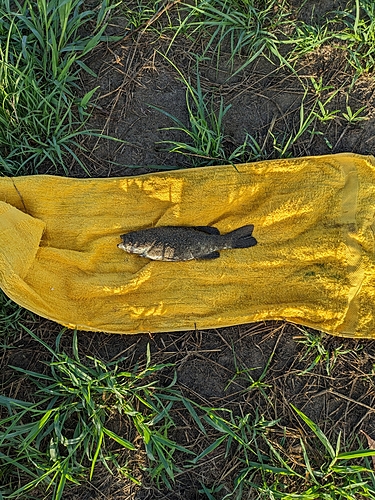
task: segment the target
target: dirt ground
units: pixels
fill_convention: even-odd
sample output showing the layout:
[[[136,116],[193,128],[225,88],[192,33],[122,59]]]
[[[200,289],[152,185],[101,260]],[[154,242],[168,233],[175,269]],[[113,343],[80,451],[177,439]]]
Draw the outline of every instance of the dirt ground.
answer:
[[[362,430],[375,437],[375,392],[371,376],[375,360],[375,341],[343,339],[322,334],[321,344],[328,354],[308,373],[302,373],[314,360],[317,351],[307,352],[300,326],[278,322],[242,325],[214,330],[127,336],[79,332],[79,347],[82,357],[87,354],[108,362],[126,353],[131,363],[145,358],[147,343],[151,346],[153,362],[175,363],[178,379],[176,387],[192,400],[215,407],[225,406],[240,414],[260,412],[268,420],[279,419],[279,435],[269,436],[273,442],[298,455],[298,440],[302,427],[289,405],[293,403],[319,425],[334,443],[340,430],[344,444],[367,447]],[[150,166],[191,167],[189,158],[166,152],[160,141],[172,138],[187,139],[182,135],[161,129],[172,125],[168,118],[149,105],[159,106],[187,123],[185,89],[174,69],[158,52],[165,51],[169,42],[152,35],[139,33],[120,42],[102,46],[85,61],[98,75],[98,79],[82,74],[82,93],[100,84],[99,96],[89,125],[124,141],[86,140],[87,153],[81,157],[91,176],[105,177],[142,174],[151,171]],[[258,60],[233,78],[224,53],[217,70],[215,61],[206,61],[200,65],[202,88],[213,93],[216,104],[223,97],[225,104],[233,105],[224,120],[227,151],[232,151],[244,140],[246,132],[252,133],[270,159],[275,156],[269,129],[278,134],[296,129],[303,90],[295,77],[264,60]],[[211,486],[215,481],[226,485],[217,498],[231,491],[233,474],[239,459],[234,453],[230,460],[224,458],[224,449],[218,448],[201,467],[181,472],[172,491],[160,489],[143,479],[143,486],[136,486],[125,479],[98,469],[92,481],[67,491],[63,499],[152,500],[195,500],[208,497],[198,491],[203,483]],[[374,84],[372,78],[361,77],[349,95],[353,110],[365,105],[369,119],[353,126],[335,120],[325,126],[324,133],[332,149],[321,135],[305,136],[295,143],[290,153],[295,157],[340,152],[373,153],[375,144]],[[338,49],[322,48],[312,56],[308,56],[299,70],[300,74],[323,78],[326,83],[350,85],[351,77],[344,68],[343,53]],[[11,364],[38,371],[45,356],[24,331],[2,358],[2,378],[11,377]],[[190,41],[180,40],[167,54],[195,82],[195,62]],[[236,371],[236,364],[249,370],[254,380],[258,378],[272,355],[265,379],[267,400],[256,390],[246,390],[249,382],[240,379],[226,387]],[[29,315],[26,324],[51,345],[61,326]],[[195,439],[194,429],[188,425],[181,410],[181,427],[175,431],[179,444],[192,444]],[[13,397],[21,398],[27,388],[20,379],[7,386]],[[79,177],[87,174],[71,164],[72,175]],[[320,11],[313,12],[316,16],[324,14],[323,5],[333,2],[311,2],[320,5]],[[71,339],[68,333],[64,338],[66,351],[71,350]],[[340,94],[337,101],[345,110],[345,94]],[[166,384],[172,377],[172,370],[163,372]],[[113,33],[120,29],[120,24],[113,23]],[[327,373],[327,363],[333,365],[331,372]],[[197,443],[197,449],[203,449],[204,443]],[[335,357],[339,348],[345,352]]]

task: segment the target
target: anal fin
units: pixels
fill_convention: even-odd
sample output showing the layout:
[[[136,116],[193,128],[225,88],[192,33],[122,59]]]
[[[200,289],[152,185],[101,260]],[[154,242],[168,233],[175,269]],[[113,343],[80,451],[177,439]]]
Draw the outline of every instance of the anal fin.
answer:
[[[216,259],[220,257],[220,253],[217,251],[215,251],[210,253],[199,257],[199,260],[205,260]]]

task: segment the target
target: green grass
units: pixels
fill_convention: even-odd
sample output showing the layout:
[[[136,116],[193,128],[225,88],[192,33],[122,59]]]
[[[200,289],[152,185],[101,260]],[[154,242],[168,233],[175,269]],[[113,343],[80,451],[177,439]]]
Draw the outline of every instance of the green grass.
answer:
[[[311,24],[300,22],[296,25],[296,29],[289,41],[293,46],[292,59],[297,60],[301,55],[305,55],[329,43],[340,50],[344,51],[347,62],[355,71],[357,76],[373,71],[375,62],[375,4],[370,0],[357,0],[348,2],[346,10],[337,11],[333,11],[323,20],[318,24]]]
[[[297,467],[283,451],[282,445],[277,447],[270,442],[268,444],[273,461],[272,465],[265,463],[258,464],[262,476],[263,484],[251,482],[251,486],[259,493],[259,498],[278,498],[286,500],[298,499],[303,500],[332,500],[352,500],[358,498],[375,498],[375,475],[367,458],[375,455],[375,450],[357,449],[350,451],[342,451],[341,434],[337,438],[336,443],[332,444],[318,426],[300,410],[292,405],[293,409],[310,430],[313,438],[308,439],[300,437],[301,458]],[[358,464],[359,459],[363,464]]]
[[[169,20],[167,29],[171,27],[171,23],[168,16],[168,11],[170,7],[171,3],[167,3],[162,0],[132,0],[134,1],[119,2],[119,10],[126,20],[126,27],[130,34],[135,34],[139,31],[152,30],[160,34],[163,30],[163,25],[159,22],[165,14]]]
[[[223,161],[227,162],[224,146],[225,135],[223,128],[223,118],[229,110],[230,106],[225,107],[221,98],[217,112],[214,108],[213,99],[209,100],[208,95],[203,93],[200,83],[200,74],[197,70],[197,83],[195,88],[176,66],[172,63],[174,67],[178,72],[182,81],[186,87],[186,103],[189,119],[189,125],[184,125],[179,119],[162,109],[152,106],[155,109],[164,114],[171,119],[175,126],[162,129],[164,130],[181,132],[187,136],[189,142],[177,141],[163,141],[164,144],[171,144],[167,150],[172,153],[178,153],[190,157],[193,166],[207,165]]]
[[[302,334],[301,338],[295,339],[301,344],[305,346],[304,352],[301,353],[301,361],[312,359],[312,360],[308,367],[301,372],[301,375],[308,373],[318,365],[324,363],[325,369],[328,376],[332,374],[339,357],[344,355],[350,352],[350,350],[345,349],[343,345],[336,347],[332,350],[328,349],[325,345],[324,340],[326,336],[324,333],[318,332],[311,332],[304,328],[299,328]]]
[[[0,169],[5,174],[35,173],[44,162],[56,169],[60,167],[68,174],[66,164],[73,159],[83,168],[77,152],[81,147],[78,138],[83,135],[92,135],[97,132],[85,128],[85,122],[88,116],[87,110],[96,89],[92,89],[82,97],[77,97],[79,72],[83,70],[92,73],[83,61],[84,57],[106,38],[104,34],[109,13],[114,6],[109,0],[105,0],[94,10],[84,9],[82,0],[44,0],[17,2],[6,0],[0,8]],[[87,24],[91,35],[81,35],[82,30]]]
[[[0,395],[0,446],[1,494],[3,499],[28,498],[43,491],[54,499],[63,498],[70,485],[79,485],[93,477],[99,464],[111,474],[121,475],[140,486],[140,473],[146,474],[160,487],[172,489],[177,474],[200,467],[219,453],[232,464],[231,492],[222,498],[239,500],[251,489],[260,498],[305,499],[350,499],[362,495],[366,498],[375,498],[375,477],[367,458],[375,455],[375,450],[344,446],[339,433],[334,444],[311,419],[296,407],[290,407],[311,432],[300,431],[301,456],[297,463],[286,451],[288,438],[274,438],[281,433],[288,437],[288,429],[282,426],[280,419],[268,419],[257,410],[239,413],[225,407],[214,407],[196,403],[183,396],[175,386],[176,377],[166,386],[161,386],[157,378],[161,371],[173,365],[152,364],[149,349],[145,365],[123,369],[126,358],[107,364],[94,357],[81,358],[78,349],[78,334],[73,332],[72,357],[61,348],[62,335],[72,335],[63,329],[56,339],[56,347],[52,348],[27,328],[22,328],[51,356],[44,370],[39,372],[13,367],[14,373],[22,376],[29,387],[30,398],[22,400]],[[274,388],[267,380],[267,375],[277,344],[258,380],[253,380],[248,369],[237,368],[235,376],[228,381],[227,388],[236,383],[243,387],[242,394],[256,390],[272,409]],[[173,436],[176,425],[174,416],[175,408],[184,410],[184,419],[190,418],[190,427],[194,427],[202,447],[199,453],[176,441]],[[217,482],[209,485],[202,483],[201,493],[214,500],[225,485]],[[112,428],[111,421],[120,419],[122,423],[121,436]],[[144,460],[135,469],[133,456],[139,457],[143,450]],[[313,364],[327,363],[325,356],[320,356]]]
[[[339,433],[335,444],[331,444],[328,438],[316,424],[299,409],[291,405],[294,411],[312,432],[315,445],[309,449],[318,449],[317,440],[321,442],[322,448],[320,452],[320,468],[316,467],[309,455],[307,444],[304,439],[300,437],[300,441],[303,457],[302,470],[298,472],[290,468],[287,463],[275,449],[272,450],[275,456],[285,468],[285,475],[297,475],[301,481],[294,496],[287,493],[283,495],[276,495],[280,498],[323,499],[346,499],[359,498],[361,494],[366,498],[375,498],[375,474],[366,459],[375,455],[375,450],[356,449],[352,451],[342,451],[341,433]],[[362,465],[354,464],[350,461],[361,459],[366,464]],[[274,482],[269,491],[273,493],[273,489],[278,482]]]
[[[310,433],[300,430],[299,446],[300,454],[298,461],[289,455],[286,450],[290,442],[287,429],[282,427],[279,420],[268,420],[258,413],[237,415],[225,408],[200,407],[205,411],[201,421],[217,433],[217,437],[191,462],[196,464],[207,459],[220,449],[225,459],[231,462],[233,480],[229,494],[216,496],[225,489],[225,485],[219,482],[209,485],[202,483],[201,493],[211,500],[222,499],[242,499],[252,491],[251,498],[264,499],[285,499],[318,500],[322,499],[351,500],[359,498],[375,499],[375,474],[369,458],[375,456],[375,450],[358,448],[352,442],[349,450],[342,444],[340,432],[333,444],[319,427],[305,414],[293,405],[289,405],[302,422],[310,429]],[[282,429],[286,438],[275,440],[275,435],[280,435]]]
[[[240,66],[240,71],[259,57],[264,57],[278,65],[290,67],[304,56],[330,44],[344,51],[348,64],[352,66],[358,75],[374,69],[375,37],[375,4],[370,0],[349,0],[345,9],[328,12],[320,19],[308,22],[298,19],[298,10],[295,5],[291,7],[288,1],[240,0],[196,0],[181,7],[184,12],[171,43],[182,34],[194,40],[204,37],[205,41],[202,59],[209,54],[219,58],[223,52],[228,52],[230,64],[245,58]],[[301,10],[306,2],[301,2]]]
[[[168,365],[152,365],[149,352],[145,368],[135,367],[131,372],[120,368],[121,362],[106,364],[95,358],[79,359],[77,332],[73,333],[73,358],[61,350],[60,343],[64,330],[57,336],[55,350],[43,342],[31,330],[24,328],[51,356],[46,374],[13,367],[20,374],[27,378],[34,387],[32,391],[35,397],[26,401],[0,395],[0,407],[8,414],[0,419],[0,440],[1,490],[2,498],[18,498],[33,491],[38,486],[51,491],[54,499],[63,498],[66,483],[78,484],[83,480],[91,479],[98,463],[107,468],[109,474],[117,472],[138,483],[127,464],[130,454],[135,451],[139,457],[138,435],[142,443],[148,465],[143,466],[157,483],[161,481],[171,487],[177,469],[172,455],[177,451],[191,455],[195,454],[169,437],[170,430],[175,427],[171,412],[174,403],[179,402],[189,410],[190,406],[172,386],[175,381],[166,388],[159,387],[154,375]],[[120,436],[110,428],[109,421],[116,414],[128,427],[129,437]]]
[[[224,409],[205,408],[206,413],[203,419],[219,433],[219,437],[196,458],[193,463],[200,461],[221,446],[225,445],[224,457],[231,460],[234,479],[229,494],[217,498],[216,493],[223,491],[225,485],[218,482],[210,485],[202,484],[201,492],[210,500],[214,500],[218,498],[239,500],[252,492],[251,498],[261,499],[308,500],[353,500],[359,498],[375,499],[375,475],[369,458],[375,456],[375,449],[354,448],[346,452],[341,441],[341,433],[337,434],[337,441],[333,444],[316,424],[299,409],[292,405],[290,406],[310,430],[310,436],[304,435],[299,440],[301,455],[297,463],[285,450],[288,445],[288,440],[275,441],[272,434],[280,428],[279,420],[268,421],[256,412],[255,415],[234,416],[232,412]]]
[[[159,142],[167,146],[166,151],[181,154],[188,158],[190,165],[194,167],[208,165],[213,165],[242,163],[273,158],[287,158],[295,155],[295,147],[300,143],[307,141],[311,142],[315,136],[322,136],[330,150],[333,146],[326,137],[331,121],[338,123],[345,122],[349,125],[354,125],[368,119],[365,106],[353,111],[348,102],[349,93],[347,93],[345,110],[332,108],[332,104],[346,90],[342,87],[334,89],[329,86],[324,86],[321,80],[316,81],[312,76],[308,82],[298,81],[301,87],[301,98],[296,104],[296,111],[294,119],[288,127],[284,126],[283,131],[274,131],[271,126],[268,131],[268,142],[262,141],[254,135],[246,131],[244,141],[232,148],[228,148],[228,137],[225,131],[225,118],[231,107],[231,104],[226,105],[222,96],[219,98],[211,92],[204,92],[201,87],[199,64],[196,70],[196,81],[195,86],[189,77],[185,76],[173,62],[169,61],[177,72],[186,89],[186,104],[188,121],[184,122],[166,110],[155,106],[150,106],[170,119],[174,125],[161,130],[177,133],[182,136],[180,140],[169,139]]]
[[[8,349],[14,349],[14,341],[19,335],[21,328],[21,323],[28,320],[32,319],[33,317],[32,313],[19,306],[5,295],[5,294],[0,288],[0,354],[5,355]]]
[[[50,1],[43,0],[12,3],[8,0],[0,7],[0,169],[6,175],[34,173],[43,165],[54,171],[61,169],[68,175],[68,164],[74,161],[85,170],[79,151],[85,152],[82,140],[83,136],[101,135],[98,131],[87,128],[86,122],[98,91],[94,87],[82,97],[76,97],[79,71],[92,71],[84,64],[84,57],[104,39],[109,16],[117,4],[104,0],[94,9],[85,9],[82,0]],[[169,12],[173,2],[167,4],[139,0],[128,4],[120,3],[119,8],[126,21],[124,33],[153,27],[153,21],[167,15],[168,21],[164,31],[171,36],[170,47],[180,37],[184,36],[195,41],[205,37],[204,51],[195,55],[202,62],[210,55],[219,61],[223,51],[228,51],[231,65],[237,66],[231,77],[241,72],[250,64],[263,56],[277,65],[298,73],[299,59],[330,43],[344,51],[349,65],[353,67],[357,76],[372,70],[374,58],[374,4],[367,0],[349,2],[347,10],[330,13],[324,20],[310,24],[298,20],[287,2],[265,2],[257,0],[229,0],[201,1],[178,5],[178,15],[170,19]],[[282,135],[270,131],[271,142],[265,151],[263,142],[253,131],[246,131],[244,142],[234,145],[229,152],[226,144],[225,121],[230,107],[222,97],[214,104],[213,96],[201,90],[198,71],[196,86],[176,68],[186,85],[186,103],[190,124],[185,124],[169,113],[174,125],[171,129],[181,131],[188,138],[170,142],[169,151],[190,156],[192,167],[206,164],[243,162],[294,155],[297,142],[306,140],[306,133],[323,136],[329,146],[324,130],[317,130],[312,122],[317,118],[322,122],[341,118],[352,125],[366,119],[365,108],[354,109],[348,104],[344,108],[326,111],[327,101],[319,103],[320,115],[314,109],[306,110],[304,100],[300,101],[299,120],[292,131]],[[304,85],[309,93],[315,88],[304,81]],[[81,34],[87,29],[91,30],[89,36]]]
[[[329,133],[334,124],[357,125],[368,118],[365,106],[354,108],[349,104],[348,99],[358,77],[369,73],[373,69],[375,4],[367,0],[359,0],[348,2],[346,10],[329,12],[321,19],[309,22],[298,20],[298,12],[286,2],[265,2],[257,0],[229,0],[197,1],[190,4],[183,4],[181,9],[184,13],[171,40],[170,48],[179,36],[186,36],[194,42],[193,48],[203,39],[201,52],[193,54],[197,61],[196,84],[171,62],[186,87],[186,107],[189,121],[185,123],[166,110],[158,109],[172,120],[173,126],[163,129],[180,133],[182,139],[162,141],[168,146],[168,152],[182,154],[189,157],[191,166],[246,162],[271,158],[281,158],[295,156],[304,144],[310,144],[315,138],[322,137],[327,147],[333,150],[335,145],[330,142]],[[253,131],[246,131],[245,141],[236,144],[229,152],[226,142],[225,124],[231,104],[226,104],[223,97],[201,90],[199,63],[211,58],[216,58],[216,65],[227,53],[232,70],[229,79],[245,71],[247,66],[262,58],[269,60],[280,69],[295,76],[301,87],[301,98],[296,100],[295,118],[290,130],[276,131],[270,125],[267,144]],[[320,79],[300,77],[306,56],[313,55],[328,46],[344,53],[347,64],[343,69],[348,72],[349,83],[329,88]],[[346,94],[346,102],[339,98]]]
[[[275,0],[270,1],[248,0],[204,0],[184,5],[187,12],[177,30],[173,41],[181,32],[194,39],[202,36],[202,32],[207,34],[205,46],[201,55],[202,59],[212,52],[219,58],[223,50],[228,52],[230,64],[234,64],[236,56],[246,56],[246,62],[241,65],[241,70],[251,63],[261,55],[277,63],[288,64],[280,51],[280,35],[283,25],[290,21],[291,12],[286,1],[279,2]]]

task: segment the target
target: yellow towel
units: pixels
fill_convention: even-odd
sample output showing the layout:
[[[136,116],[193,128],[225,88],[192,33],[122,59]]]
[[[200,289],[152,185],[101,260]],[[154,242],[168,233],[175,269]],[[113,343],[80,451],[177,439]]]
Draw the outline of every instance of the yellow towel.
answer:
[[[38,314],[73,328],[118,333],[159,332],[218,327],[270,319],[282,319],[313,327],[332,334],[359,337],[375,337],[375,279],[374,256],[375,158],[351,154],[340,154],[318,157],[265,161],[257,163],[163,172],[132,177],[100,179],[75,179],[42,175],[0,179],[0,285],[4,292],[17,303]],[[182,262],[159,262],[128,254],[116,247],[123,232],[159,225],[213,225],[224,233],[246,224],[253,224],[258,245],[248,249],[222,250],[220,259]]]

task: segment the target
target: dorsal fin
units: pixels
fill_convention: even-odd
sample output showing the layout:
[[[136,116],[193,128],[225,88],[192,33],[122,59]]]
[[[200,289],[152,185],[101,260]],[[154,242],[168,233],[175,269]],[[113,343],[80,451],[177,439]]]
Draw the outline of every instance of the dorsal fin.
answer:
[[[207,234],[216,235],[220,235],[220,231],[215,227],[209,226],[193,226],[193,229],[203,232]]]

